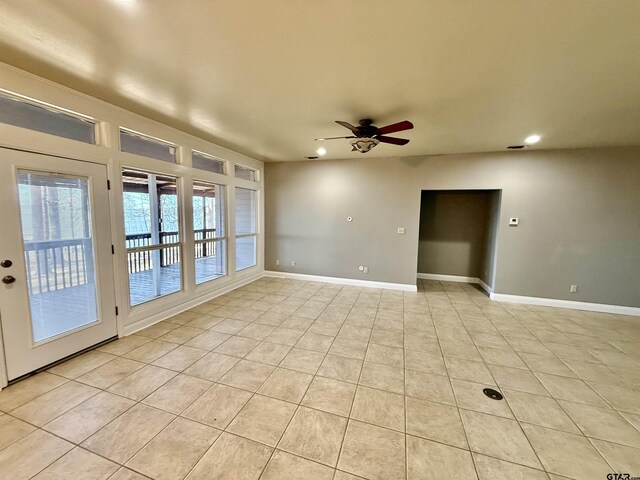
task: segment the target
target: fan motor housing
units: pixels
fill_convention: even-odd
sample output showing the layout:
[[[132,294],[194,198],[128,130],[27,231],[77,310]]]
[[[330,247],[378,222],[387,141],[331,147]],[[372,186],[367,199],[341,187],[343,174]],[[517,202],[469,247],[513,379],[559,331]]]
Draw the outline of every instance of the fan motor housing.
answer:
[[[372,137],[378,134],[379,129],[372,125],[373,121],[372,119],[361,119],[359,122],[359,127],[357,127],[358,132],[357,135],[359,137]]]

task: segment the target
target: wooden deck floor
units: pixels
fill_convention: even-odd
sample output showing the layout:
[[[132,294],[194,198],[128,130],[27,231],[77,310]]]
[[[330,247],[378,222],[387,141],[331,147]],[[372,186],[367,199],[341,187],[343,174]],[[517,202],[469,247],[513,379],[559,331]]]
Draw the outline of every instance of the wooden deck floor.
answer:
[[[150,270],[142,272],[131,273],[129,276],[130,292],[130,301],[132,306],[140,304],[154,299],[155,298],[182,290],[182,281],[181,276],[180,263],[160,268],[159,279],[159,283],[154,272]],[[224,276],[224,272],[219,270],[216,258],[212,256],[196,259],[196,283],[198,284]]]
[[[39,341],[96,321],[98,317],[96,303],[95,288],[93,284],[86,284],[33,295],[30,296],[34,340]],[[164,295],[180,291],[182,287],[180,263],[160,268],[160,281],[158,286],[152,270],[133,273],[129,275],[131,305],[138,305]],[[197,284],[218,278],[224,275],[217,267],[217,263],[214,257],[197,258],[196,279]]]
[[[34,341],[38,342],[51,337],[97,321],[96,295],[95,284],[84,284],[57,290],[31,295],[30,302]]]

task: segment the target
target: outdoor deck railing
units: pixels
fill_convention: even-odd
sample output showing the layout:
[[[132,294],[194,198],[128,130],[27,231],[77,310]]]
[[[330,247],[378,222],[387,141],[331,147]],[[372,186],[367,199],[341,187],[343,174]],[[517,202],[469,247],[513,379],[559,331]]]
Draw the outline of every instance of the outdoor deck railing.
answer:
[[[46,241],[36,241],[24,243],[28,287],[31,294],[47,292],[85,284],[93,276],[92,243],[90,238],[77,238],[77,239]]]
[[[85,284],[93,277],[93,261],[92,242],[90,238],[77,238],[77,239],[25,242],[25,257],[28,287],[31,294],[48,292]],[[178,232],[159,232],[160,244],[173,244],[173,245],[158,249],[161,268],[180,263],[180,249]],[[153,251],[147,250],[134,250],[127,253],[127,257],[129,273],[139,272],[150,270],[152,265]],[[197,258],[215,255],[215,229],[200,229],[195,231],[195,240],[211,239],[211,242],[196,243],[195,254]],[[126,249],[151,246],[151,233],[126,235]]]
[[[128,264],[130,273],[143,271],[151,269],[152,259],[152,251],[148,250],[141,251],[137,250],[128,252]],[[199,229],[194,231],[195,241],[212,238],[212,242],[198,243],[196,243],[196,258],[210,256],[215,254],[214,246],[207,243],[213,243],[216,229]],[[180,247],[175,245],[159,249],[160,261],[160,266],[163,267],[175,264],[180,262]],[[129,249],[133,248],[151,246],[151,233],[126,235],[126,248]],[[179,232],[160,232],[159,235],[160,244],[174,244],[179,242]]]

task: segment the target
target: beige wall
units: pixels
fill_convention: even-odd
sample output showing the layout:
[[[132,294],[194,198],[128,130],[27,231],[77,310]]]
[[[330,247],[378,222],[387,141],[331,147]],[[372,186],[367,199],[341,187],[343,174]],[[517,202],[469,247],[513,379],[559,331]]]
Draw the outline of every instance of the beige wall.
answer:
[[[266,226],[266,269],[409,284],[414,284],[417,268],[421,190],[446,190],[491,189],[502,190],[500,217],[498,228],[495,291],[501,293],[640,307],[640,147],[510,152],[382,159],[365,156],[356,160],[274,163],[265,164]],[[512,229],[507,226],[509,217],[520,217],[520,226]],[[358,273],[357,265],[369,265],[369,275]],[[578,293],[569,294],[569,284],[579,284]],[[406,227],[405,236],[395,233],[398,226]],[[296,261],[296,268],[289,267],[291,259]],[[275,259],[280,259],[281,267],[275,267]]]
[[[483,268],[479,276],[487,285],[493,288],[495,279],[495,266],[498,241],[498,229],[500,225],[500,213],[501,191],[496,190],[491,193],[489,199],[489,214],[488,229],[486,233]]]
[[[493,197],[499,194],[495,191],[455,191],[423,191],[421,197],[418,255],[418,273],[451,275],[482,278],[489,285],[491,280],[494,239],[492,235],[493,214],[497,213],[492,208]]]

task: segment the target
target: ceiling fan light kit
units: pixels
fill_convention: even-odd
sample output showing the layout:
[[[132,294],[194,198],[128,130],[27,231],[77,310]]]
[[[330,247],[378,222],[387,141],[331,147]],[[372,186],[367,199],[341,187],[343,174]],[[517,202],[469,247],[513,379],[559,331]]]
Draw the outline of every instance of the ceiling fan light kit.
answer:
[[[374,138],[360,138],[355,140],[351,141],[352,151],[358,151],[362,153],[366,153],[376,146],[381,142]]]
[[[354,135],[343,137],[336,137],[316,138],[317,141],[322,141],[338,139],[356,139],[349,142],[352,146],[352,151],[358,151],[365,154],[380,143],[386,143],[396,145],[405,145],[410,142],[408,139],[386,136],[386,134],[412,129],[414,127],[412,123],[407,120],[379,128],[373,125],[373,120],[369,119],[361,119],[358,126],[354,126],[345,121],[335,121],[340,125],[350,130]]]

